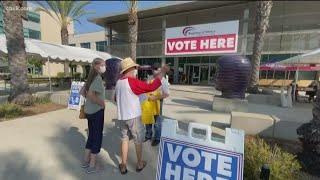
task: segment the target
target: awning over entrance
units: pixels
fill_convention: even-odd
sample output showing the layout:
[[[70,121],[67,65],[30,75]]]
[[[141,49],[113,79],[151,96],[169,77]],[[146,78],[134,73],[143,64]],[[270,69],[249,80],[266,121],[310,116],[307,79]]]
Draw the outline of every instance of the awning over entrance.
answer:
[[[298,66],[286,65],[281,65],[274,63],[270,64],[268,64],[260,66],[260,70],[264,70],[281,71],[298,71],[296,70],[303,71],[320,71],[320,66],[313,66],[309,65],[301,66],[302,65]]]

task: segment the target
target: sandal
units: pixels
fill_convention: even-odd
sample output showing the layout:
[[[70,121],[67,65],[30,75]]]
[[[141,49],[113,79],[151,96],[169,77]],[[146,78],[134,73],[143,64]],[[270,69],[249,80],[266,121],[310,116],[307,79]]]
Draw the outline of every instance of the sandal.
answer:
[[[118,166],[121,173],[122,174],[124,175],[125,174],[128,172],[126,167],[122,164],[118,164],[120,165]],[[123,167],[125,167],[125,171],[121,171],[123,170]]]
[[[137,167],[136,170],[138,172],[140,172],[146,167],[147,163],[146,161],[143,161],[143,166],[140,168]]]

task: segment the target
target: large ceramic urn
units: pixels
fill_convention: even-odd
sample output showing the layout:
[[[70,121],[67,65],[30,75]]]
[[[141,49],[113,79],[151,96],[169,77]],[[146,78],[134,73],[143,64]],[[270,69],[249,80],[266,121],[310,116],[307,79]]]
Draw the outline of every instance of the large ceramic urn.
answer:
[[[221,57],[220,57],[217,62],[217,68],[216,73],[215,86],[216,90],[221,91],[222,93],[221,97],[223,98],[234,99],[234,98],[241,99],[245,99],[245,93],[250,79],[251,71],[251,63],[249,59],[247,57],[238,55],[229,55]]]

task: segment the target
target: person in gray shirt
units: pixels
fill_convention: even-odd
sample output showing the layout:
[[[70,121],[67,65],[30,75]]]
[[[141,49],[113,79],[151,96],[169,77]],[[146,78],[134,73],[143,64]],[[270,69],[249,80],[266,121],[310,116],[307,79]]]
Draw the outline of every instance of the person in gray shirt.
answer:
[[[104,122],[104,117],[105,101],[104,103],[105,96],[105,92],[101,75],[106,71],[105,61],[101,59],[97,58],[93,60],[89,74],[88,79],[81,91],[81,95],[87,98],[84,105],[84,111],[86,114],[88,122],[88,126],[89,132],[87,141],[85,149],[84,158],[82,166],[83,168],[87,168],[87,172],[88,174],[100,171],[96,164],[96,159],[97,155],[100,151],[102,143],[103,130]]]

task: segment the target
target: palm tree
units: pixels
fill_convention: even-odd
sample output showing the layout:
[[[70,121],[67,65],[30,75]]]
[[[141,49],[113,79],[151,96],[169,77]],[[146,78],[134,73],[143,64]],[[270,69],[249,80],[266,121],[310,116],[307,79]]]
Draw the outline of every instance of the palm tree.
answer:
[[[258,93],[258,92],[259,70],[264,41],[264,37],[269,26],[269,18],[273,3],[272,1],[257,1],[256,17],[255,22],[255,33],[253,49],[252,60],[251,59],[252,67],[252,73],[249,85],[248,92],[253,93]]]
[[[88,1],[79,1],[79,2],[71,0],[72,1],[58,1],[46,0],[44,4],[43,1],[37,1],[37,2],[41,7],[36,10],[38,11],[42,11],[46,13],[54,19],[55,19],[58,24],[60,25],[61,29],[61,40],[63,45],[68,45],[68,26],[75,21],[79,22],[79,18],[87,14],[91,14],[93,12],[84,11],[83,8],[89,4],[91,3]],[[69,71],[69,63],[65,61],[64,68],[65,77],[69,77],[70,76]],[[48,7],[44,6],[46,4]]]
[[[11,78],[10,82],[12,87],[8,100],[9,102],[13,101],[19,104],[24,105],[31,105],[32,101],[32,97],[29,91],[29,86],[27,76],[27,67],[26,53],[24,41],[23,25],[22,18],[26,19],[26,11],[25,9],[26,5],[26,1],[13,0],[11,1],[1,1],[3,11],[4,21],[5,29],[4,27],[7,43],[9,69],[11,73]],[[26,103],[19,103],[22,101],[15,101],[21,98],[27,98],[23,100]],[[20,7],[20,9],[12,9],[16,7]]]
[[[136,63],[136,46],[137,42],[138,24],[138,15],[137,17],[138,1],[136,0],[132,0],[130,1],[126,1],[126,2],[128,9],[128,29],[130,48],[130,56]]]

